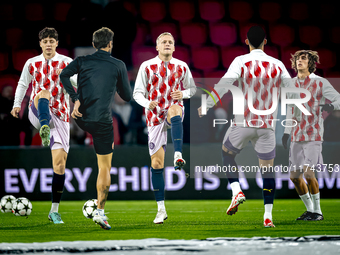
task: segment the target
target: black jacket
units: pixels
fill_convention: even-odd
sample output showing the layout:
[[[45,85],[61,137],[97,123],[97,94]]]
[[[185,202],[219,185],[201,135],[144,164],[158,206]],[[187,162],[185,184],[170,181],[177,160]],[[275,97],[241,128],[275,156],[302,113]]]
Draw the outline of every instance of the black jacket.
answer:
[[[128,78],[126,67],[123,61],[113,58],[110,53],[102,50],[99,50],[91,55],[78,57],[67,66],[63,70],[60,75],[61,82],[74,103],[78,98],[81,104],[78,112],[82,113],[82,120],[88,122],[93,122],[112,123],[111,106],[115,92],[117,91],[121,98],[127,102],[131,100],[132,92]],[[69,78],[75,74],[78,74],[77,83],[77,94],[75,91]]]

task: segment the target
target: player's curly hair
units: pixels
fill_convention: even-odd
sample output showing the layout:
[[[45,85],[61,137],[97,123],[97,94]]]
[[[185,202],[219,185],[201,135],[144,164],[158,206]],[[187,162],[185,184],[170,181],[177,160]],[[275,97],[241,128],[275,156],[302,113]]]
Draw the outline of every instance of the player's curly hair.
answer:
[[[319,59],[318,53],[317,51],[305,50],[301,50],[296,52],[295,51],[295,55],[291,54],[291,65],[293,69],[297,72],[296,62],[298,58],[302,55],[307,55],[308,57],[308,69],[310,73],[311,73],[315,72],[316,68],[316,64],[320,64]]]
[[[41,40],[49,37],[50,38],[54,38],[57,42],[58,40],[58,34],[55,28],[45,27],[44,29],[39,32],[39,41],[41,41]]]

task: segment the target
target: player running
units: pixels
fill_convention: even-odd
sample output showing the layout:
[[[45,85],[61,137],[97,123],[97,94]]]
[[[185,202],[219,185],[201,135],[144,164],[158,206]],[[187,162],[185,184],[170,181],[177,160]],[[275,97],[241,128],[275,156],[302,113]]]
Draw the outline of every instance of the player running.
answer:
[[[302,105],[312,114],[310,116],[302,114],[300,110],[288,104],[287,117],[287,121],[293,119],[297,121],[297,125],[292,128],[286,127],[282,138],[282,142],[285,149],[287,148],[287,142],[291,134],[291,142],[289,154],[290,170],[290,178],[294,184],[296,190],[306,207],[306,211],[299,217],[295,220],[319,221],[324,219],[320,205],[320,195],[318,182],[314,172],[319,166],[323,164],[322,149],[322,145],[324,128],[322,115],[322,111],[329,112],[340,109],[340,95],[326,79],[314,74],[316,68],[316,64],[319,63],[319,57],[317,51],[305,50],[297,51],[291,58],[292,68],[297,72],[297,76],[293,80],[296,87],[306,89],[311,92],[311,99]],[[325,99],[331,100],[332,104],[325,104]],[[303,178],[304,175],[308,184],[308,188]],[[292,94],[293,98],[299,95]],[[304,166],[301,170],[299,166]]]
[[[97,51],[91,55],[78,57],[65,68],[60,75],[62,81],[66,90],[70,95],[75,105],[71,115],[81,129],[88,132],[92,135],[95,150],[97,155],[98,165],[97,187],[98,205],[93,221],[98,224],[104,229],[108,230],[111,229],[104,212],[104,209],[111,183],[111,176],[110,174],[114,143],[111,106],[116,90],[123,100],[130,101],[132,93],[125,64],[121,60],[111,57],[114,33],[109,29],[104,27],[94,32],[93,37],[93,46]],[[74,90],[70,82],[70,77],[77,73],[79,82],[77,93]]]
[[[290,86],[290,76],[282,62],[264,53],[264,46],[267,42],[264,30],[259,26],[254,26],[249,29],[245,42],[249,47],[251,53],[236,57],[225,74],[215,88],[221,98],[229,90],[223,86],[228,85],[232,85],[237,79],[239,87],[247,100],[251,91],[254,108],[260,110],[267,110],[271,108],[273,103],[273,97],[279,97],[279,87],[282,86],[286,87]],[[273,164],[275,156],[275,122],[277,111],[268,115],[256,115],[251,112],[246,99],[244,100],[244,114],[240,115],[236,115],[232,125],[227,131],[223,141],[222,152],[223,165],[230,169],[237,169],[237,165],[235,161],[235,156],[251,141],[259,159],[260,170],[262,174],[263,182],[263,194],[265,210],[264,217],[264,227],[275,227],[272,218],[272,212],[275,189],[275,174],[273,170]],[[228,215],[234,215],[238,210],[238,206],[246,200],[245,196],[240,187],[238,176],[238,172],[231,171],[226,174],[232,190],[232,200],[227,212]],[[210,97],[207,101],[207,109],[214,107],[214,101]],[[199,115],[202,116],[202,109],[201,106],[198,110]]]
[[[69,119],[69,96],[64,89],[59,78],[60,69],[62,69],[70,63],[72,59],[66,56],[56,53],[56,48],[58,45],[58,34],[55,29],[46,27],[39,32],[40,47],[42,48],[42,54],[27,60],[24,66],[16,91],[14,105],[11,114],[17,118],[21,108],[21,104],[29,85],[32,81],[32,91],[30,96],[28,117],[32,125],[39,130],[43,146],[50,146],[52,157],[53,170],[52,189],[52,205],[48,216],[49,220],[56,224],[64,223],[58,211],[65,180],[65,169],[67,156],[69,149],[70,132]],[[75,79],[72,84],[76,87]]]
[[[153,222],[160,225],[167,217],[164,202],[164,180],[163,176],[164,164],[164,158],[167,141],[167,129],[171,127],[171,134],[174,147],[174,166],[176,170],[180,170],[186,163],[182,156],[183,132],[183,127],[182,123],[184,115],[183,99],[187,99],[193,96],[197,90],[193,80],[192,75],[187,64],[182,61],[172,57],[175,47],[175,42],[173,37],[170,33],[166,32],[159,35],[156,41],[156,49],[159,55],[142,63],[139,69],[135,84],[133,95],[136,102],[145,108],[145,113],[148,130],[148,139],[149,151],[151,158],[151,163],[152,183],[158,207],[158,212]],[[182,84],[185,90],[180,89]]]

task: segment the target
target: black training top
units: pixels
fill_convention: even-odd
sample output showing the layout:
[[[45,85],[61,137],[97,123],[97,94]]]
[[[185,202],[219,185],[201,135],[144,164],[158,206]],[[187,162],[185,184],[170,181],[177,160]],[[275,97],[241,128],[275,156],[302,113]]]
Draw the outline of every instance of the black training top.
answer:
[[[121,98],[126,101],[130,101],[132,96],[132,92],[128,78],[126,67],[123,61],[113,58],[110,53],[102,50],[99,50],[91,55],[83,56],[78,57],[67,66],[63,70],[60,75],[61,82],[74,103],[78,98],[80,102],[79,112],[82,113],[82,121],[93,122],[112,123],[112,117],[111,106],[115,92],[117,91]],[[77,83],[77,94],[75,91],[69,78],[75,74],[78,74]]]

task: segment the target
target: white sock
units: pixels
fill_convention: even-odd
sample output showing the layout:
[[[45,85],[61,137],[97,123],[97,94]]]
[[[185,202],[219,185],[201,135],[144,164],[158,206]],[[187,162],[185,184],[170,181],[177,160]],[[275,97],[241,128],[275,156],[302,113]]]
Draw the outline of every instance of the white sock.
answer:
[[[308,212],[313,212],[313,205],[310,194],[309,192],[303,195],[299,195],[301,199],[304,203]]]
[[[162,201],[157,201],[158,211],[163,210],[165,211],[165,207],[164,200],[160,200]]]
[[[320,204],[320,193],[316,193],[318,194],[311,194],[311,198],[313,205],[313,212],[315,213],[322,214]]]
[[[58,212],[59,204],[60,203],[52,203],[51,209],[50,212]]]
[[[104,209],[98,209],[97,207],[97,210],[100,216],[104,216]]]
[[[182,153],[178,151],[175,151],[174,156],[174,158],[178,158],[176,157],[181,158],[182,158]]]
[[[230,184],[230,188],[231,186],[233,196],[236,196],[238,193],[242,191],[240,186],[239,182],[234,182]]]
[[[273,204],[265,204],[265,207],[264,220],[267,219],[273,220],[272,219],[272,212]]]

